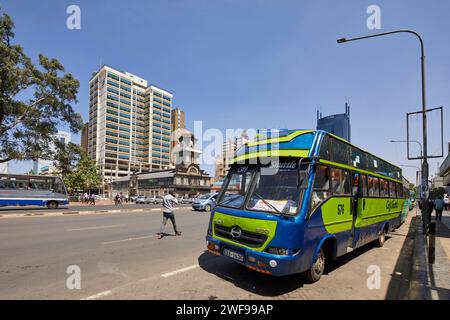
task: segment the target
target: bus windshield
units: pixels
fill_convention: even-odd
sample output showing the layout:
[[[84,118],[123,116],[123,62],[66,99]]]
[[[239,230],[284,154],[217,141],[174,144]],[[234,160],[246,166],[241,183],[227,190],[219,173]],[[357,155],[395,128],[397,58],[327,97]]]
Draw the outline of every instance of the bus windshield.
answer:
[[[279,168],[274,174],[264,174],[264,171],[258,172],[255,179],[256,179],[255,186],[250,194],[247,209],[252,210],[277,213],[281,214],[296,214],[297,212],[300,194],[299,186],[298,173],[297,168],[293,169],[289,168],[285,169]]]
[[[274,213],[279,214],[286,214],[293,215],[297,213],[301,194],[300,190],[299,179],[298,166],[296,162],[279,162],[266,166],[257,166],[250,168],[246,166],[233,167],[224,184],[224,188],[221,198],[218,202],[218,205],[241,208],[247,198],[249,199],[246,205],[246,209],[250,210]],[[254,179],[254,187],[250,190],[250,185]]]

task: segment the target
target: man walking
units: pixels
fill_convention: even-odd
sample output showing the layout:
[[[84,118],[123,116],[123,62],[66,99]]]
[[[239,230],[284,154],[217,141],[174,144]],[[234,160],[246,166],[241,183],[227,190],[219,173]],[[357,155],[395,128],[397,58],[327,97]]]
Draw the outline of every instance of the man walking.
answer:
[[[161,239],[164,235],[163,231],[169,218],[171,221],[176,235],[180,237],[181,233],[177,228],[175,218],[173,211],[173,203],[178,204],[178,200],[174,197],[174,195],[173,191],[169,191],[169,194],[165,195],[163,198],[163,220],[158,238],[159,239]]]
[[[440,196],[434,201],[434,205],[436,213],[436,221],[442,221],[442,214],[444,207],[444,201],[442,196]]]

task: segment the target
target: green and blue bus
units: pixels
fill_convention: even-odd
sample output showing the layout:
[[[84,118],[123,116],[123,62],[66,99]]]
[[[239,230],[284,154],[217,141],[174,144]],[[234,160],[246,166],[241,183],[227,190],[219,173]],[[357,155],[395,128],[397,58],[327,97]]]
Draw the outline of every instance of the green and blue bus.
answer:
[[[402,221],[402,213],[406,196],[402,183],[402,173],[400,168],[378,157],[355,146],[341,138],[322,130],[280,130],[276,136],[267,135],[247,143],[238,150],[218,196],[215,209],[211,212],[206,239],[208,249],[211,253],[228,258],[258,272],[276,276],[302,273],[312,282],[319,280],[328,262],[370,242],[383,246],[387,233],[398,227]]]

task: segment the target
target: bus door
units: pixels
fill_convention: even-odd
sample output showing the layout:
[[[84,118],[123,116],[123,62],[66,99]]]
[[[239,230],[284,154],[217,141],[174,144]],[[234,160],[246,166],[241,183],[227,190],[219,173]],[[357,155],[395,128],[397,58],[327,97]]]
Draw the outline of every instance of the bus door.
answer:
[[[360,190],[362,181],[361,174],[356,172],[352,172],[352,178],[351,203],[352,225],[352,231],[350,240],[349,245],[352,249],[356,246],[358,239],[358,235],[355,228],[357,221],[357,219],[360,214],[362,204],[360,196],[362,194]]]

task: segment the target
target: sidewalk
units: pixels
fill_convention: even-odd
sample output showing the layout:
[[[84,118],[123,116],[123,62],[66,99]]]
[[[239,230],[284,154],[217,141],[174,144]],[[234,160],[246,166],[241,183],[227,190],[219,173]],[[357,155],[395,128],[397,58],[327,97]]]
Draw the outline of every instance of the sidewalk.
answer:
[[[113,205],[115,204],[113,200],[109,199],[105,199],[107,200],[96,200],[95,204],[96,206],[109,205]],[[90,204],[88,203],[71,201],[69,204],[69,207],[74,206],[90,206]],[[129,201],[131,202],[125,203],[127,202],[123,202],[123,205],[135,204],[136,203]]]
[[[432,300],[450,300],[450,211],[444,211],[442,221],[436,221],[435,261],[434,265],[428,263],[428,236],[426,239],[422,233],[422,223],[420,218],[417,219],[414,249],[414,255],[409,299]],[[433,211],[433,222],[435,218]]]

